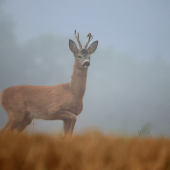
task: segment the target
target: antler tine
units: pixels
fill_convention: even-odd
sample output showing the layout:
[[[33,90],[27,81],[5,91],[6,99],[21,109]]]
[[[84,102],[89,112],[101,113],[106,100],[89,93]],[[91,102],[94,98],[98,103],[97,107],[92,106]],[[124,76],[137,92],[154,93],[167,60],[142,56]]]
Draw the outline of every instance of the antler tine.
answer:
[[[88,33],[88,34],[86,38],[88,37],[89,38],[88,41],[85,46],[85,49],[87,49],[88,45],[91,40],[92,39],[93,39],[94,34],[92,37],[91,33]]]
[[[76,29],[75,31],[75,36],[78,42],[80,49],[82,49],[82,47],[81,43],[79,39],[79,34],[78,32],[76,36]],[[77,37],[77,35],[78,35],[78,36]]]

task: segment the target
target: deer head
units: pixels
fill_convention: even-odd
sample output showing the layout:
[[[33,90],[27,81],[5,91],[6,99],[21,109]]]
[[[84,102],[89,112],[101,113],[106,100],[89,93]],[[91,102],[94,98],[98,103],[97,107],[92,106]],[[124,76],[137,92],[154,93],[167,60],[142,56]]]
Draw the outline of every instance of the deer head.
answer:
[[[90,32],[87,36],[88,38],[88,42],[86,44],[84,50],[82,47],[81,43],[79,39],[79,32],[76,36],[76,29],[75,32],[75,36],[78,42],[80,49],[78,49],[76,44],[73,42],[75,41],[69,40],[69,46],[71,51],[73,52],[75,59],[76,66],[80,69],[87,69],[90,65],[90,55],[95,52],[95,49],[96,51],[98,45],[98,41],[93,42],[88,48],[88,45],[89,43],[92,38],[92,36]]]

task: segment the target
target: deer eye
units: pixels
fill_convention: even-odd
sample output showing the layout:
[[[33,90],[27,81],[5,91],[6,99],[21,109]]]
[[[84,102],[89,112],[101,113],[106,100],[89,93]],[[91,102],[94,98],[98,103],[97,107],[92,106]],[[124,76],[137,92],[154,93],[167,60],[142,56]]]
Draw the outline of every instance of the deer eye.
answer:
[[[78,58],[83,58],[80,56],[78,56]]]

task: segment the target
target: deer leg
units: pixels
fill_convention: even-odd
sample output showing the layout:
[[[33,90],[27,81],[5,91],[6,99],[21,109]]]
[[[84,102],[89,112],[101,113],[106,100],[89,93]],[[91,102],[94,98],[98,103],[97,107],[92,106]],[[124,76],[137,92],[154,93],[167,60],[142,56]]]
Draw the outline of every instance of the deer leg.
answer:
[[[73,132],[74,127],[77,119],[75,114],[71,113],[73,112],[65,111],[59,111],[61,112],[57,113],[57,117],[56,118],[60,120],[63,120],[64,122],[64,136],[69,135],[67,134],[71,135]]]
[[[23,131],[26,127],[27,126],[31,123],[32,119],[29,117],[29,113],[26,112],[24,117],[21,119],[16,119],[18,118],[13,119],[9,118],[9,119],[5,127],[4,127],[3,131],[12,130],[17,130],[19,133]]]
[[[10,129],[10,123],[9,120],[3,129],[2,132],[4,132]]]
[[[20,133],[21,132],[32,122],[32,118],[30,118],[30,116],[29,112],[25,112],[25,115],[22,121],[20,121],[15,129]]]
[[[25,119],[21,122],[20,122],[16,128],[16,129],[19,133],[23,131],[32,121],[32,119]]]
[[[69,120],[64,120],[64,137],[66,135],[69,130],[71,125],[71,121]]]
[[[13,130],[18,126],[19,122],[14,121],[10,119],[9,119],[6,125],[3,130],[3,132],[5,132],[9,130]]]

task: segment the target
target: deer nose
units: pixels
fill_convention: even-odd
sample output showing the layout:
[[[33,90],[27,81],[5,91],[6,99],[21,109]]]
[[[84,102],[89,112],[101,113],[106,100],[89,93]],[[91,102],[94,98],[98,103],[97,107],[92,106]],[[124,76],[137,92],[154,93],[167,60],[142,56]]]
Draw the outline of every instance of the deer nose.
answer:
[[[84,62],[83,66],[89,66],[91,64],[89,63],[91,62],[87,61],[85,62]]]

